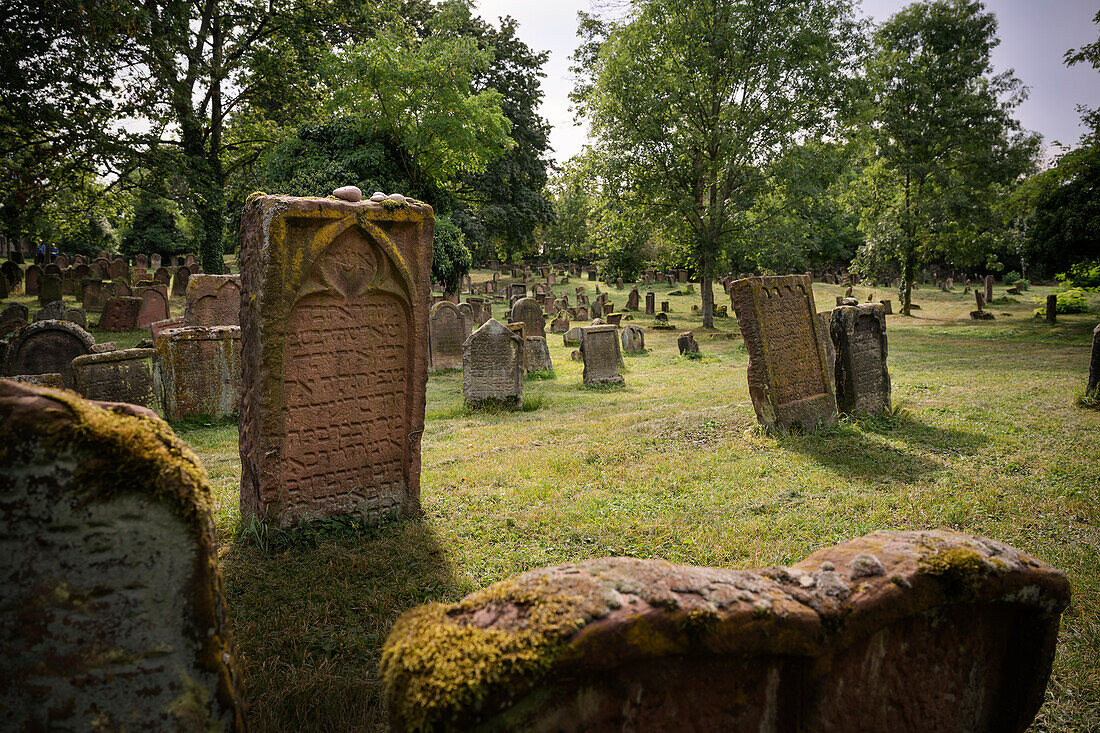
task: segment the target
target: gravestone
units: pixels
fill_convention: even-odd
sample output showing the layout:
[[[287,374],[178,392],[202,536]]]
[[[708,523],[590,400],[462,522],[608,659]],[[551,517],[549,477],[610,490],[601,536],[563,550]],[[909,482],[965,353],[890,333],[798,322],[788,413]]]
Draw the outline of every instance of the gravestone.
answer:
[[[6,281],[9,292],[15,292],[23,281],[23,270],[15,263],[9,260],[0,264],[0,271]]]
[[[477,323],[477,315],[474,306],[468,302],[464,302],[457,305],[459,311],[462,316],[464,325],[464,336],[467,337],[472,333],[473,329]]]
[[[159,269],[162,265],[162,258],[161,254],[157,253],[153,253],[149,259],[149,267],[154,270]]]
[[[64,389],[65,387],[61,373],[47,373],[49,374],[25,375],[13,375],[6,377],[6,379],[23,384],[54,389]]]
[[[44,267],[43,272],[45,274],[53,275],[62,276],[64,270],[55,264],[49,264]]]
[[[100,401],[127,403],[152,408],[156,406],[151,369],[151,360],[155,350],[148,348],[134,348],[98,353],[77,357],[72,363],[75,390],[85,398]]]
[[[525,335],[545,337],[545,317],[542,309],[535,300],[528,298],[522,298],[515,303],[511,309],[510,318],[511,322],[523,322],[526,327]]]
[[[44,274],[41,279],[38,298],[40,306],[44,306],[55,301],[61,301],[63,297],[62,280],[60,275]]]
[[[655,307],[655,292],[647,292],[646,297],[645,313],[648,315],[654,315],[656,310]]]
[[[535,336],[527,336],[525,339],[525,352],[526,370],[530,372],[553,372],[553,366],[546,339],[545,337]]]
[[[125,297],[113,297],[106,301],[98,326],[100,330],[114,332],[137,330],[138,317],[142,302],[141,298]]]
[[[169,307],[166,287],[159,284],[155,286],[140,287],[136,289],[135,293],[142,301],[137,320],[137,327],[142,328],[150,328],[153,323],[169,318]],[[183,325],[182,317],[179,325]]]
[[[1086,395],[1090,397],[1100,397],[1100,323],[1094,328],[1093,335],[1089,375],[1086,390]]]
[[[556,316],[551,323],[551,333],[558,334],[562,334],[568,332],[570,328],[570,320],[568,314],[561,310]]]
[[[109,293],[115,297],[132,297],[132,289],[127,281],[119,279],[108,283]]]
[[[98,257],[90,265],[94,279],[107,280],[111,277],[110,261],[104,257]]]
[[[772,277],[751,277],[731,283],[731,297],[749,357],[748,376],[749,391],[758,420],[767,428],[785,431],[796,425],[808,431],[819,425],[835,424],[837,417],[835,401],[826,372],[825,348],[817,321],[817,312],[809,279],[804,274]]]
[[[5,684],[0,687],[0,703],[6,730],[104,731],[199,730],[245,731],[246,727],[242,681],[218,568],[216,534],[209,510],[214,498],[198,459],[153,412],[129,405],[98,405],[72,395],[0,380],[0,489],[5,506],[0,525],[6,551],[0,574],[6,597],[0,609],[0,656],[4,661]]]
[[[893,315],[892,305],[892,301],[888,299],[880,300],[880,304],[884,307],[886,315]]]
[[[833,310],[817,313],[817,324],[820,340],[824,347],[825,359],[825,373],[828,379],[830,388],[834,395],[836,394],[835,372],[836,362],[836,352],[830,331],[831,321]]]
[[[198,261],[196,255],[192,253],[188,253],[184,258],[183,262],[183,266],[186,266],[189,270],[195,266]]]
[[[462,368],[462,346],[466,337],[466,331],[463,315],[453,303],[442,301],[431,308],[429,319],[429,353],[430,369],[436,371]]]
[[[169,271],[166,267],[160,266],[155,269],[153,278],[155,282],[165,286],[167,288],[170,284],[171,280],[171,276]]]
[[[61,373],[66,387],[73,387],[73,378],[71,365],[74,358],[90,353],[95,342],[94,337],[82,328],[68,321],[46,320],[31,324],[21,329],[13,335],[7,349],[5,373],[11,375]]]
[[[68,257],[64,254],[60,254],[54,259],[53,264],[57,266],[60,270],[64,270],[70,266],[70,261]]]
[[[24,294],[30,296],[35,296],[39,295],[41,284],[41,280],[43,273],[41,268],[37,265],[30,265],[25,272],[25,279]]]
[[[609,325],[588,326],[582,330],[581,349],[584,361],[583,382],[585,386],[593,387],[613,385],[624,385],[625,381],[619,371],[621,356],[617,327]]]
[[[138,253],[140,254],[136,254],[134,260],[135,268],[148,268],[149,264],[149,260],[146,254]]]
[[[581,343],[583,335],[583,327],[571,327],[563,336],[563,345],[569,346],[572,345],[578,345]]]
[[[692,331],[686,331],[680,333],[677,340],[677,344],[680,355],[699,353],[699,348],[697,343],[694,338]]]
[[[451,605],[436,603],[412,609],[397,620],[380,656],[388,718],[393,730],[694,731],[845,732],[868,731],[1026,731],[1043,702],[1057,645],[1060,620],[1072,594],[1065,574],[996,540],[943,530],[915,532],[881,531],[817,552],[791,567],[739,570],[676,565],[660,559],[603,558],[532,570],[473,593]]]
[[[3,304],[3,309],[0,313],[0,322],[15,320],[21,320],[25,322],[29,321],[30,316],[28,307],[20,303],[11,303],[7,304]]]
[[[639,293],[636,285],[634,286],[628,295],[627,303],[624,310],[633,311],[637,311],[639,307]]]
[[[622,329],[621,336],[622,352],[628,354],[640,353],[645,352],[644,329],[632,324],[626,326]]]
[[[87,318],[85,312],[79,308],[66,306],[62,301],[58,300],[50,303],[35,313],[34,322],[50,320],[68,321],[77,325],[83,329],[87,329]]]
[[[109,267],[110,277],[112,280],[125,279],[129,280],[130,272],[129,265],[122,258],[117,258],[111,262]]]
[[[239,327],[227,326],[208,327],[184,327],[165,330],[155,336],[153,361],[155,390],[161,401],[166,419],[171,420],[200,416],[218,419],[231,416],[240,412],[241,398],[241,332]]]
[[[667,314],[670,310],[670,305],[669,301],[661,301],[661,312]]]
[[[183,322],[188,326],[240,325],[241,296],[240,275],[216,275],[196,274],[189,277],[186,292],[186,303]]]
[[[158,335],[170,329],[182,328],[184,325],[182,316],[172,318],[168,318],[160,321],[153,322],[149,327],[154,342]]]
[[[241,515],[269,517],[281,526],[331,515],[353,514],[373,519],[391,515],[414,516],[419,512],[420,454],[428,363],[428,308],[434,217],[431,207],[393,193],[383,201],[347,201],[269,196],[253,198],[245,207],[241,226],[242,324],[244,332],[245,408],[241,425]]]
[[[106,304],[109,295],[103,285],[103,281],[98,279],[86,279],[82,281],[82,306],[85,312],[101,312]]]
[[[993,298],[994,275],[987,275],[984,280],[984,302],[987,304],[992,302]]]
[[[679,283],[687,283],[689,280],[689,275],[688,270],[684,269],[677,269],[677,278]]]
[[[835,384],[837,408],[841,414],[879,415],[891,411],[890,378],[887,366],[886,310],[879,304],[839,307],[833,311],[830,324],[831,340],[835,348]]]
[[[1057,318],[1057,295],[1052,293],[1052,294],[1047,295],[1045,305],[1045,320],[1049,323],[1055,323]]]
[[[176,270],[172,278],[171,292],[170,290],[171,297],[185,297],[189,280],[192,273],[190,268],[181,265]]]

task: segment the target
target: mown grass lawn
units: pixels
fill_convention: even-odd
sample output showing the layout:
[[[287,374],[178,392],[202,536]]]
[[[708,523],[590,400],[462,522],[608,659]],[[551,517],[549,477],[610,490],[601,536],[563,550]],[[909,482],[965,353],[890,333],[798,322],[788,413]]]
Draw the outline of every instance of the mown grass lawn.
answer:
[[[973,296],[920,289],[916,318],[888,318],[895,415],[846,422],[813,435],[772,437],[758,431],[746,386],[747,358],[731,318],[705,334],[691,308],[698,296],[667,296],[661,286],[657,300],[671,300],[674,331],[646,331],[648,354],[626,357],[626,389],[597,392],[581,388],[581,368],[557,335],[549,337],[557,378],[526,383],[526,394],[541,396],[541,408],[528,412],[468,416],[461,408],[461,373],[434,374],[429,381],[422,479],[423,515],[363,530],[330,521],[288,534],[240,524],[237,502],[239,467],[236,424],[181,424],[178,431],[200,454],[215,486],[222,569],[248,688],[251,720],[257,730],[359,730],[385,727],[377,656],[395,617],[423,601],[454,601],[470,591],[534,567],[608,555],[665,558],[673,562],[740,568],[795,562],[817,549],[879,529],[951,528],[1001,539],[1066,571],[1074,587],[1074,600],[1063,621],[1053,679],[1034,731],[1100,731],[1100,412],[1074,407],[1074,395],[1084,387],[1095,315],[1063,316],[1054,327],[1030,316],[1045,289],[992,304],[996,321],[972,322]],[[677,331],[694,327],[705,357],[687,361],[676,354]],[[825,311],[842,288],[815,284],[818,308]],[[626,291],[612,291],[615,303],[625,303]],[[857,286],[855,295],[864,301],[871,289]],[[555,291],[574,293],[577,279]]]

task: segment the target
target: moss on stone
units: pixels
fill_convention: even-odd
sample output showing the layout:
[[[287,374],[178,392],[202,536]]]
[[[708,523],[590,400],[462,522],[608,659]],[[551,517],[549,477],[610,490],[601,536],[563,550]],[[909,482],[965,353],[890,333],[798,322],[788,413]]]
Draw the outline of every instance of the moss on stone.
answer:
[[[950,592],[972,595],[978,591],[982,582],[995,568],[976,551],[965,547],[953,547],[922,558],[919,564],[919,571],[923,574],[935,576],[942,580]]]

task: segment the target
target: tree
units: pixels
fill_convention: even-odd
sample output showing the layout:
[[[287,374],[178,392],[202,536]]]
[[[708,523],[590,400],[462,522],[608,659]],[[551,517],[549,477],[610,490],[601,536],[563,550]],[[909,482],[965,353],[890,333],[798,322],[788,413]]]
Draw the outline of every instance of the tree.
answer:
[[[627,204],[650,210],[649,219],[675,221],[688,235],[703,302],[703,326],[713,327],[713,278],[731,239],[749,225],[745,214],[766,186],[766,168],[802,135],[812,135],[834,126],[837,100],[841,98],[861,40],[849,0],[795,0],[779,3],[768,0],[633,0],[625,22],[609,23],[581,14],[581,32],[587,39],[575,55],[575,67],[581,78],[573,96],[591,122],[600,158],[610,163],[605,178],[624,181],[630,193]]]
[[[177,210],[173,203],[163,198],[147,193],[143,193],[135,206],[133,220],[121,239],[121,253],[128,255],[155,253],[169,254],[183,252],[186,248],[186,242],[178,221]]]
[[[995,227],[994,209],[1005,188],[1028,170],[1037,145],[1037,137],[1022,132],[1010,113],[1025,98],[1021,83],[1009,72],[993,76],[989,53],[997,45],[995,17],[977,0],[926,0],[910,5],[887,20],[874,34],[874,49],[867,65],[875,162],[867,167],[870,193],[864,213],[864,227],[869,240],[860,258],[864,262],[875,261],[874,249],[899,263],[902,280],[902,314],[910,314],[912,282],[916,268],[937,253],[971,261],[990,251]]]

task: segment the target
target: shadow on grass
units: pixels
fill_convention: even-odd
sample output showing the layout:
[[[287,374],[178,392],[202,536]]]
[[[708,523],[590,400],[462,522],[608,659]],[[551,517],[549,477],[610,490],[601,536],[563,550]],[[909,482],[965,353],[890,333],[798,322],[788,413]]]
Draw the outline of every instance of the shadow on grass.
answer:
[[[253,730],[379,730],[387,727],[378,668],[381,649],[396,618],[406,610],[426,602],[455,600],[470,589],[457,589],[451,569],[430,527],[420,519],[406,519],[371,526],[350,522],[315,523],[289,532],[269,531],[264,542],[258,542],[251,528],[244,528],[221,562],[230,613],[245,676],[250,722]]]
[[[950,454],[973,455],[990,441],[986,436],[976,433],[960,430],[936,427],[920,422],[907,413],[903,411],[889,416],[862,418],[856,423],[864,431],[893,439],[902,440],[917,448],[939,454]]]

